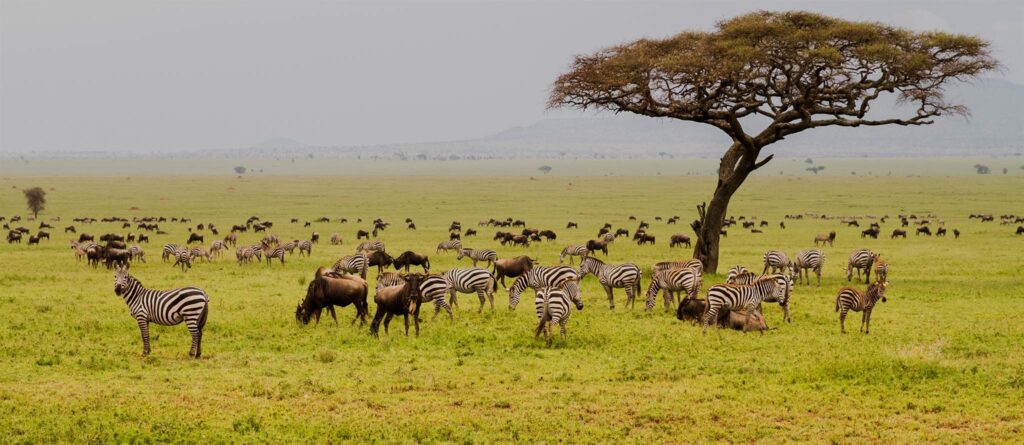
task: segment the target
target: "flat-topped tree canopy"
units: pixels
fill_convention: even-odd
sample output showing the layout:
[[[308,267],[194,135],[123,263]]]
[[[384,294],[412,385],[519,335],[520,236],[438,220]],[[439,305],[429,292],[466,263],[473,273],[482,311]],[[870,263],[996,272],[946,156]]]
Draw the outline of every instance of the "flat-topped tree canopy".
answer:
[[[935,116],[967,113],[966,107],[945,101],[944,88],[950,81],[964,81],[999,66],[990,53],[990,44],[979,37],[938,32],[916,32],[879,23],[849,21],[808,12],[777,12],[759,11],[719,22],[712,32],[684,32],[665,39],[643,39],[574,58],[571,69],[555,81],[548,106],[607,110],[699,122],[719,128],[734,140],[723,157],[719,172],[719,184],[706,216],[711,218],[698,235],[696,253],[711,271],[716,271],[718,234],[729,198],[749,173],[771,160],[770,155],[758,160],[762,148],[795,133],[822,126],[924,125],[932,123]],[[872,102],[887,93],[914,107],[904,116],[875,117],[870,114]]]

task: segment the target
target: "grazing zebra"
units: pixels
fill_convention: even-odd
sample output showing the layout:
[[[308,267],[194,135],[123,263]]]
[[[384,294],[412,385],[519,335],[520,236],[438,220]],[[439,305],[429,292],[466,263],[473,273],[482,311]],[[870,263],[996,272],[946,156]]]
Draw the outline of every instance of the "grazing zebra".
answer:
[[[744,280],[749,279],[745,277],[755,276],[745,267],[741,265],[738,265],[731,267],[727,274],[726,281],[727,284],[749,284],[749,282],[739,283],[740,280]],[[750,281],[753,282],[752,278]]]
[[[865,279],[865,283],[869,283],[870,277],[870,273],[872,266],[874,255],[869,249],[860,249],[852,252],[848,260],[847,273],[848,282],[852,280],[853,271],[856,269],[858,278],[860,280],[861,270],[864,270]]]
[[[652,272],[651,283],[647,292],[645,308],[648,312],[652,309],[656,303],[657,294],[660,290],[664,289],[664,303],[666,311],[671,310],[676,304],[674,292],[682,291],[686,292],[686,298],[694,299],[702,286],[702,279],[701,275],[691,268],[678,268]]]
[[[186,271],[186,267],[190,269],[192,266],[191,261],[192,257],[191,253],[188,249],[184,249],[177,252],[175,255],[176,260],[172,267],[180,265],[182,272]]]
[[[450,250],[454,250],[461,253],[462,247],[461,241],[457,240],[448,240],[450,241],[445,241],[439,244],[436,249],[436,253],[446,252],[446,253]]]
[[[868,285],[866,293],[854,288],[846,287],[842,288],[837,296],[835,310],[840,313],[841,332],[845,335],[845,319],[849,311],[863,312],[862,316],[861,331],[868,335],[869,332],[870,320],[873,308],[879,299],[883,302],[887,302],[886,295],[887,282],[879,281]]]
[[[562,340],[566,338],[566,325],[571,313],[570,300],[578,310],[583,310],[583,305],[577,284],[573,281],[569,281],[562,287],[548,287],[536,290],[535,307],[538,318],[538,325],[535,331],[535,339],[543,332],[545,336],[545,340],[548,347],[552,345],[554,336],[552,331],[555,324],[559,324]]]
[[[134,245],[129,248],[129,251],[133,259],[138,259],[141,263],[146,263],[143,249],[139,245]],[[76,253],[77,255],[77,250]]]
[[[177,244],[165,244],[162,249],[162,260],[166,262],[170,258],[177,258],[178,252],[183,250],[187,250],[185,247]]]
[[[286,243],[280,246],[281,247],[289,254],[293,254],[295,249],[298,245],[298,240],[294,240]]]
[[[496,251],[490,249],[476,250],[468,248],[463,248],[458,251],[457,260],[460,260],[465,257],[469,257],[472,261],[475,267],[479,261],[487,261],[487,267],[491,267],[497,259],[497,255]]]
[[[302,256],[305,251],[306,256],[311,256],[311,252],[313,244],[311,240],[302,240],[298,245],[299,252],[299,256]]]
[[[211,245],[209,251],[212,257],[220,257],[223,255],[223,251],[226,250],[226,246],[224,242],[220,240],[215,240]]]
[[[333,245],[339,245],[343,244],[343,241],[341,235],[337,233],[333,233],[330,239],[330,243]]]
[[[702,323],[703,333],[705,333],[709,324],[717,321],[719,309],[725,308],[734,311],[746,311],[748,320],[751,312],[758,311],[762,302],[773,297],[781,301],[788,299],[789,290],[787,286],[781,286],[775,276],[765,276],[756,280],[750,285],[721,284],[712,286],[708,289],[706,301],[707,306]],[[743,328],[746,329],[746,321]]]
[[[359,252],[370,252],[374,251],[385,252],[385,246],[383,241],[378,240],[369,241],[363,242],[357,246],[356,251]]]
[[[548,287],[558,287],[563,285],[569,281],[578,281],[578,275],[576,269],[569,266],[535,266],[518,277],[509,289],[509,309],[514,310],[520,301],[521,295],[528,287],[537,290]]]
[[[344,256],[332,265],[331,271],[338,274],[345,273],[351,273],[360,275],[365,281],[368,261],[365,253],[360,254]]]
[[[809,286],[809,276],[811,270],[816,274],[818,286],[821,287],[821,275],[825,259],[825,255],[820,249],[806,249],[798,253],[793,263],[793,269],[800,283],[803,283],[805,274]]]
[[[287,249],[286,245],[281,245],[267,250],[264,252],[267,263],[269,266],[274,258],[278,258],[281,264],[284,265],[285,256]]]
[[[887,275],[889,268],[889,266],[887,262],[881,259],[879,254],[874,254],[873,256],[874,268],[876,277],[876,281],[881,282],[887,282]]]
[[[784,252],[775,250],[768,250],[763,256],[764,269],[762,274],[767,274],[770,267],[772,273],[776,273],[778,272],[783,273],[792,271],[792,264],[789,258]]]
[[[581,281],[587,274],[594,274],[604,289],[608,297],[610,308],[614,310],[613,288],[625,288],[627,296],[626,306],[632,308],[635,304],[635,296],[641,292],[641,270],[637,265],[630,263],[618,265],[609,265],[593,257],[587,257],[581,260],[578,274]]]
[[[212,257],[210,253],[205,249],[201,247],[194,247],[189,252],[191,258],[204,258],[208,262],[212,262]]]
[[[480,300],[480,307],[477,312],[482,312],[486,301],[490,301],[491,308],[493,311],[493,292],[497,290],[497,282],[493,275],[485,269],[475,267],[471,268],[458,268],[452,269],[444,273],[443,276],[447,283],[449,288],[451,304],[457,306],[456,292],[471,293],[476,293]]]
[[[563,249],[560,255],[559,262],[561,264],[563,263],[565,258],[568,257],[570,261],[570,264],[573,264],[573,257],[579,257],[582,265],[583,259],[587,258],[589,254],[588,248],[584,245],[570,245]]]
[[[192,338],[192,342],[189,357],[201,358],[201,340],[209,309],[209,296],[202,289],[195,287],[185,287],[167,290],[157,290],[147,289],[136,279],[129,274],[127,268],[119,267],[115,273],[114,292],[123,298],[130,309],[131,314],[136,320],[140,329],[143,343],[143,356],[147,356],[150,352],[149,323],[155,323],[161,325],[175,325],[185,321]]]
[[[433,301],[435,307],[434,320],[443,308],[448,314],[451,321],[454,321],[453,314],[451,307],[445,300],[449,290],[447,282],[443,276],[435,274],[426,275],[420,285],[421,301]],[[404,284],[405,281],[400,274],[392,272],[386,272],[377,278],[376,289]]]
[[[692,259],[684,261],[669,261],[656,263],[652,269],[652,273],[655,273],[672,269],[692,269],[699,276],[703,274],[703,263],[697,259]]]

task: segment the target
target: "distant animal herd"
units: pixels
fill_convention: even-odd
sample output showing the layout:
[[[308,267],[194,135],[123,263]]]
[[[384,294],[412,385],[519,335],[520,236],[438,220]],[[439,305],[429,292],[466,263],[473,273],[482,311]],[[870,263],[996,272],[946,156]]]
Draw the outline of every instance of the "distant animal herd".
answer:
[[[621,237],[630,237],[630,230],[605,223],[588,243],[565,246],[559,254],[559,265],[540,265],[537,259],[524,255],[503,258],[493,249],[472,249],[462,244],[464,238],[478,236],[477,228],[464,229],[456,220],[448,226],[449,237],[437,245],[434,254],[455,253],[457,260],[468,259],[473,266],[432,273],[428,254],[407,250],[393,257],[377,235],[391,225],[379,217],[372,221],[372,229],[356,231],[357,246],[354,253],[340,258],[330,267],[318,267],[295,311],[296,320],[305,324],[319,320],[325,308],[337,323],[335,307],[355,306],[356,314],[352,321],[365,325],[369,316],[367,270],[375,265],[378,273],[373,300],[377,308],[368,330],[376,337],[382,322],[386,333],[393,316],[402,315],[407,336],[411,321],[418,336],[421,304],[434,303],[434,318],[443,311],[452,319],[459,292],[478,295],[480,312],[489,304],[492,311],[499,283],[509,294],[509,309],[515,309],[524,291],[532,288],[538,322],[534,330],[535,337],[544,336],[547,346],[553,344],[555,326],[564,338],[572,308],[584,309],[579,283],[592,274],[606,293],[610,309],[615,309],[614,289],[623,289],[626,295],[625,306],[633,309],[636,297],[643,293],[646,311],[653,309],[661,292],[666,310],[675,307],[677,318],[701,323],[704,333],[710,325],[745,331],[763,331],[769,329],[761,311],[762,303],[778,303],[786,322],[790,322],[790,301],[794,284],[810,284],[813,272],[819,287],[826,254],[819,247],[835,245],[836,231],[814,236],[814,248],[803,249],[791,257],[781,250],[769,250],[763,255],[760,275],[739,264],[728,270],[725,283],[710,286],[701,299],[704,265],[699,259],[665,261],[652,264],[646,294],[642,291],[643,269],[634,263],[610,264],[595,257],[599,252],[607,258],[609,245]],[[147,289],[128,272],[132,262],[147,262],[142,243],[149,243],[149,233],[165,235],[160,224],[187,224],[189,233],[183,244],[165,244],[160,258],[185,273],[197,261],[213,263],[234,247],[236,263],[242,267],[263,261],[284,263],[287,254],[310,255],[321,236],[314,231],[307,240],[282,241],[271,233],[275,223],[252,216],[222,237],[213,223],[192,225],[189,217],[73,218],[75,224],[113,223],[138,232],[104,234],[97,239],[69,224],[63,232],[78,235],[69,243],[76,259],[96,269],[100,264],[115,271],[115,293],[123,297],[141,331],[144,356],[150,352],[148,324],[175,325],[185,322],[192,337],[190,356],[200,358],[203,331],[209,312],[209,295],[195,286],[162,290]],[[848,311],[862,312],[861,332],[869,333],[872,310],[878,301],[886,302],[889,266],[879,253],[859,248],[849,255],[846,270],[847,281],[863,278],[867,288],[842,287],[837,294],[835,307],[843,334]],[[528,227],[520,218],[480,220],[477,227],[499,227],[492,238],[503,246],[514,247],[558,240],[555,231]],[[913,223],[916,236],[945,236],[948,232],[942,219],[911,214],[897,216],[899,227],[892,230],[890,238],[904,238]],[[858,227],[866,219],[874,220],[861,233],[861,238],[877,238],[889,216],[839,217],[808,213],[788,215],[778,225],[785,230],[785,220],[837,220],[848,227]],[[0,217],[9,244],[20,243],[26,234],[30,246],[50,239],[51,224],[41,221],[35,236],[26,228],[9,226],[23,221],[20,216]],[[737,226],[761,234],[769,221],[742,217],[725,219],[721,235],[726,236],[728,227]],[[657,244],[649,223],[640,220],[631,238],[638,246]],[[690,235],[678,233],[669,236],[669,247],[692,247]],[[264,233],[255,243],[239,245],[239,233]],[[1002,225],[1024,224],[1024,216],[1000,215]],[[993,223],[996,218],[989,214],[970,214],[969,219]],[[320,217],[316,223],[348,223],[348,219]],[[332,233],[330,245],[343,245],[342,235]],[[418,229],[411,218],[405,219],[407,230]],[[579,230],[579,224],[569,221],[565,230]],[[679,216],[664,220],[667,225],[677,224]],[[1024,225],[1018,225],[1015,235],[1024,235]],[[954,227],[952,236],[958,239],[962,233]],[[206,248],[207,233],[215,238]],[[422,268],[422,272],[411,272],[411,267]],[[506,279],[513,279],[512,285],[506,288]],[[391,266],[398,272],[384,271]]]

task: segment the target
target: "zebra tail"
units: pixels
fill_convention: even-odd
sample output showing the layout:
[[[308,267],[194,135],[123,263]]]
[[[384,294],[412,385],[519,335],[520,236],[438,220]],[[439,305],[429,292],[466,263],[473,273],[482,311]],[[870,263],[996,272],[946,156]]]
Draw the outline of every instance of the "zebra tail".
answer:
[[[497,292],[498,285],[498,281],[493,272],[488,272],[492,280],[492,292]]]
[[[535,331],[535,338],[541,334],[544,329],[550,318],[548,310],[549,308],[549,297],[546,293],[542,304],[542,314],[539,320],[538,325]]]
[[[836,300],[835,306],[835,310],[837,313],[840,309],[840,296],[837,295]]]

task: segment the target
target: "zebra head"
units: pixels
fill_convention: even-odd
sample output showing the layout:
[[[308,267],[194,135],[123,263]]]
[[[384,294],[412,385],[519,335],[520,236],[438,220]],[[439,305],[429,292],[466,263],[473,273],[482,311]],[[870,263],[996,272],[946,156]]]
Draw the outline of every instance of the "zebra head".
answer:
[[[886,289],[889,284],[886,280],[886,282],[876,282],[869,286],[869,293],[873,287],[877,296],[876,299],[880,299],[883,303],[887,301],[886,294]]]
[[[793,276],[783,273],[775,274],[777,285],[774,295],[781,302],[788,301],[793,285]]]
[[[457,254],[457,260],[460,260],[465,257],[469,256],[469,253],[470,249],[464,248],[460,249],[458,249]]]
[[[601,267],[604,263],[592,257],[586,257],[581,260],[579,268],[577,274],[579,280],[581,280],[588,274],[593,274],[596,276]]]
[[[578,310],[583,310],[583,302],[581,296],[581,292],[579,287],[576,281],[570,280],[562,284],[561,288],[575,305]]]
[[[118,266],[115,272],[114,289],[116,295],[120,296],[124,294],[128,287],[130,283],[133,279],[128,272],[127,268],[122,266]]]

